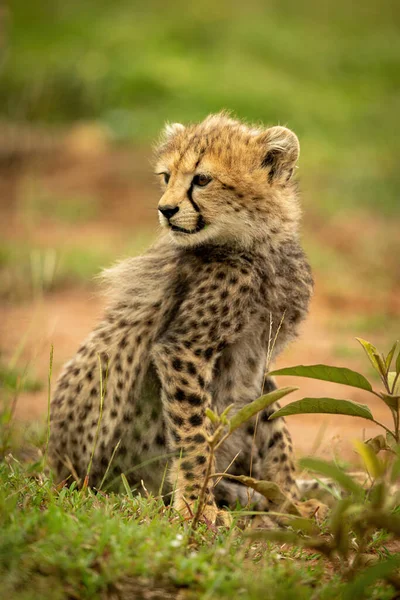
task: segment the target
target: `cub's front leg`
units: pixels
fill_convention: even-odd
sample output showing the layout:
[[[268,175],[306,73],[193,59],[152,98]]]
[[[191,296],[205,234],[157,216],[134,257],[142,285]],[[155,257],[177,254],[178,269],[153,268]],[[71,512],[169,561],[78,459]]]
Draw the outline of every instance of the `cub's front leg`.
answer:
[[[187,347],[187,339],[180,342],[173,342],[168,337],[156,347],[155,358],[162,385],[162,399],[169,446],[178,455],[174,459],[169,475],[172,486],[175,490],[174,503],[175,508],[183,513],[195,512],[193,506],[198,497],[203,486],[210,457],[210,451],[207,439],[211,432],[205,414],[206,410],[211,404],[211,397],[207,389],[210,383],[217,350],[210,345],[197,353]],[[216,519],[217,510],[209,483],[206,492],[206,503],[205,514],[213,523]]]
[[[183,513],[190,514],[203,486],[210,454],[207,438],[210,434],[209,423],[206,417],[206,409],[211,406],[210,384],[216,361],[226,344],[233,343],[242,333],[248,319],[250,295],[252,289],[250,272],[242,267],[223,271],[220,266],[216,271],[214,280],[205,283],[200,280],[192,284],[193,293],[189,293],[181,305],[177,315],[166,332],[154,346],[153,357],[161,381],[163,410],[166,424],[169,446],[176,454],[170,473],[171,482],[175,490],[174,507]],[[206,504],[204,515],[214,523],[217,519],[218,511],[211,488],[211,481],[206,492]]]

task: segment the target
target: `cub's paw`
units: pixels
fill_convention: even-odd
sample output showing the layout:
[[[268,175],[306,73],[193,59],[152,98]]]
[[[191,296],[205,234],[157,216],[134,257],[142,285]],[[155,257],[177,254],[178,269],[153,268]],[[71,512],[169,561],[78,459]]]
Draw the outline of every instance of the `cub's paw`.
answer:
[[[208,524],[224,527],[230,527],[233,521],[232,517],[230,513],[224,510],[219,509],[215,504],[204,506],[200,519]]]
[[[232,518],[229,512],[220,509],[214,504],[205,504],[200,515],[200,521],[206,522],[206,524],[219,526],[230,527],[232,523]],[[197,503],[188,503],[182,498],[175,500],[174,506],[186,520],[193,519],[197,512]]]
[[[327,516],[329,512],[329,507],[320,501],[316,499],[310,499],[304,502],[296,502],[296,507],[302,517],[309,518],[315,517],[319,521],[323,521]]]

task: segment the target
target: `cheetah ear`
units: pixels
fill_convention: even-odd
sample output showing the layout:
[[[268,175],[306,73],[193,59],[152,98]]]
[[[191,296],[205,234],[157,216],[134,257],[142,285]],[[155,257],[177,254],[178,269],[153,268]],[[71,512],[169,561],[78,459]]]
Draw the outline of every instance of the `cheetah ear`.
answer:
[[[167,141],[179,133],[184,131],[185,130],[185,126],[180,123],[167,123],[164,129],[162,138],[163,137],[164,141]]]
[[[265,150],[261,164],[262,168],[269,169],[268,178],[270,183],[275,182],[285,183],[290,180],[296,163],[299,157],[300,147],[298,138],[290,129],[280,126],[276,126],[270,128],[258,136],[258,140]]]

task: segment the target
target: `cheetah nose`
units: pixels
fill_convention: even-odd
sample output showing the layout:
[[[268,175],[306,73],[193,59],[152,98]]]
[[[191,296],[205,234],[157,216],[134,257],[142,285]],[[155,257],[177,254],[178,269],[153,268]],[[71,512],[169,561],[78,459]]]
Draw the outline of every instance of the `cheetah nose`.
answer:
[[[179,211],[179,207],[174,207],[170,206],[166,205],[168,206],[159,207],[159,209],[158,209],[168,220],[175,214]]]

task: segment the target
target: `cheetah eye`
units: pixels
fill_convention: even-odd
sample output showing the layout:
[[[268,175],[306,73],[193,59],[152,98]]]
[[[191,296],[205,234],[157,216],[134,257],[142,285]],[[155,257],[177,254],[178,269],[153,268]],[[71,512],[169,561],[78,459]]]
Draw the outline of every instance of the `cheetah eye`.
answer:
[[[199,174],[194,176],[192,182],[193,184],[202,187],[204,187],[213,179],[207,175],[201,174]]]
[[[170,179],[170,174],[165,172],[160,174],[163,176],[165,184],[169,184],[168,183]]]

